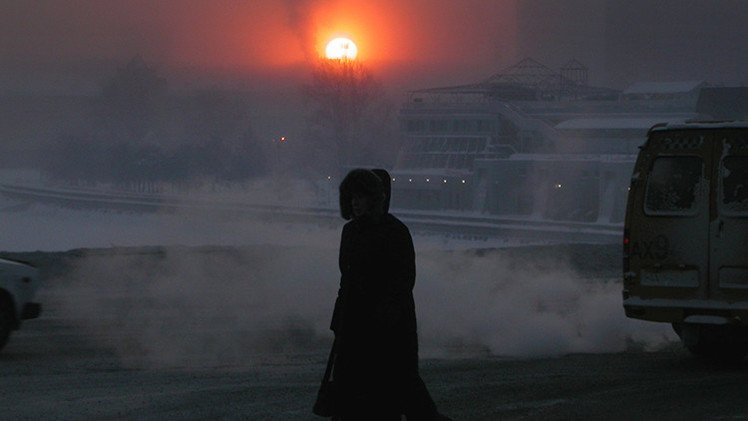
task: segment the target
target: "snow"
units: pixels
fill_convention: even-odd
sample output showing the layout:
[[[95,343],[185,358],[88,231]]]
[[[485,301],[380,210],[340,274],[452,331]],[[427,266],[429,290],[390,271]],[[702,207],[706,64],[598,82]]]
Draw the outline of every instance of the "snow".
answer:
[[[268,328],[290,341],[301,331],[312,343],[329,336],[328,325],[338,280],[336,257],[342,220],[331,226],[295,223],[269,223],[265,220],[213,218],[209,211],[178,213],[134,213],[64,208],[37,204],[26,204],[0,197],[0,251],[62,250],[85,247],[199,245],[255,246],[202,254],[178,246],[158,255],[127,253],[114,250],[81,253],[69,266],[68,271],[42,290],[41,303],[50,305],[50,315],[74,321],[77,330],[114,354],[126,367],[209,367],[248,364],[245,346],[251,344],[270,354],[277,352],[265,340]],[[454,357],[453,349],[474,349],[491,355],[532,357],[582,352],[621,352],[633,343],[656,348],[672,340],[663,324],[645,324],[626,318],[620,307],[620,280],[616,277],[591,279],[579,273],[563,257],[532,254],[530,260],[517,259],[498,250],[476,252],[475,248],[503,247],[527,243],[433,235],[415,237],[419,275],[415,292],[423,357]],[[200,314],[185,326],[184,319]]]
[[[182,245],[186,246],[217,245],[234,246],[252,244],[304,245],[338,241],[338,228],[324,227],[312,224],[297,224],[289,223],[269,224],[259,219],[241,220],[211,215],[210,210],[179,213],[142,213],[100,210],[73,209],[41,204],[29,204],[0,197],[0,251],[62,251],[77,248],[106,248],[113,247]]]

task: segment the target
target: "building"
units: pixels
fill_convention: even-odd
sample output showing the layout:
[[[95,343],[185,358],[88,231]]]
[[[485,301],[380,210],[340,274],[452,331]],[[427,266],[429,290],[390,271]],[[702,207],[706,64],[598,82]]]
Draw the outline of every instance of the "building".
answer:
[[[557,72],[528,58],[479,83],[450,87],[426,89],[410,92],[400,114],[403,146],[393,172],[393,193],[399,206],[408,209],[470,212],[521,218],[533,218],[600,223],[621,223],[624,214],[626,194],[636,154],[650,127],[657,123],[682,121],[699,118],[704,115],[697,112],[699,93],[708,86],[705,82],[647,83],[636,84],[623,91],[587,85],[587,69],[574,59]]]

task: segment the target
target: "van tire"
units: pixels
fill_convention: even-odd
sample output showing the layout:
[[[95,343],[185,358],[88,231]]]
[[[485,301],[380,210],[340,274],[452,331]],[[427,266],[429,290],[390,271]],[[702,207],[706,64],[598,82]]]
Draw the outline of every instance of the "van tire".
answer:
[[[14,329],[15,321],[13,305],[11,301],[7,297],[0,295],[0,351],[4,348],[8,341],[12,330]]]
[[[745,326],[694,324],[678,324],[674,323],[673,327],[684,345],[692,354],[699,358],[712,361],[729,363],[740,362],[748,353],[748,330]]]
[[[719,344],[700,344],[697,346],[692,346],[688,347],[689,351],[695,356],[701,359],[718,362],[727,363],[734,363],[742,361],[746,355],[747,351],[746,349],[731,348],[726,348]]]

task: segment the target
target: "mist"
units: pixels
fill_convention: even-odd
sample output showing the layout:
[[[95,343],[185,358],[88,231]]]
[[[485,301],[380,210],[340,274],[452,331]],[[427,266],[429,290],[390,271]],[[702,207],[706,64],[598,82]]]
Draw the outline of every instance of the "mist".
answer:
[[[604,92],[584,106],[570,99],[567,118],[584,118],[608,105],[604,89],[622,90],[638,82],[706,81],[712,86],[746,84],[748,4],[738,0],[693,1],[551,0],[389,1],[265,0],[239,4],[235,2],[20,2],[4,5],[0,18],[0,138],[1,169],[32,171],[34,183],[61,190],[72,188],[108,193],[171,196],[196,201],[334,209],[338,179],[351,166],[396,168],[404,143],[405,99],[412,90],[479,83],[528,56],[556,71],[574,58],[584,65],[586,82]],[[321,224],[315,221],[280,222],[202,210],[132,212],[117,207],[82,210],[3,198],[2,251],[85,249],[65,274],[50,280],[44,293],[61,315],[105,342],[119,358],[133,366],[210,366],[251,364],[270,355],[327,348],[331,338],[328,325],[338,281],[336,246],[342,221]],[[563,258],[516,259],[499,250],[475,250],[496,245],[517,246],[504,238],[489,243],[450,241],[449,236],[415,233],[418,256],[417,305],[424,356],[484,355],[502,357],[550,356],[578,352],[608,352],[665,347],[675,338],[667,327],[625,319],[621,305],[618,275],[589,276]],[[362,52],[361,78],[375,95],[339,103],[335,113],[308,94],[319,73],[319,46],[334,33],[354,34]],[[522,217],[554,219],[560,203],[548,200],[551,193],[576,206],[593,196],[566,194],[567,183],[538,174],[550,165],[538,160],[514,186],[512,200],[539,197],[537,205],[523,209]],[[578,209],[564,209],[556,219],[619,227],[623,210],[600,216],[593,204],[585,215],[570,215]],[[475,197],[462,198],[448,212],[495,216],[509,199],[474,209]],[[615,172],[617,199],[607,205],[621,209],[629,173],[621,164]],[[564,149],[542,144],[530,154],[580,153],[582,142],[571,138]],[[538,124],[523,127],[515,143],[531,144]],[[339,116],[359,106],[367,111],[352,121]],[[580,165],[558,171],[595,173],[597,167]],[[621,130],[636,131],[630,138],[642,140],[647,128],[625,127]],[[595,179],[585,189],[604,196]],[[448,174],[468,185],[458,170]],[[415,210],[442,211],[431,204]],[[611,162],[602,160],[599,168],[611,169]],[[695,106],[682,115],[696,117]],[[505,132],[484,135],[498,140]]]
[[[125,365],[133,367],[157,367],[252,366],[291,354],[320,352],[329,346],[333,337],[328,327],[340,277],[337,259],[342,219],[325,223],[301,220],[285,222],[241,215],[231,216],[206,208],[148,213],[59,208],[55,206],[5,200],[0,201],[5,229],[0,248],[6,251],[62,251],[74,249],[62,271],[46,281],[40,297],[52,316],[87,333]],[[414,232],[417,261],[416,301],[422,357],[429,358],[459,358],[481,356],[519,358],[633,350],[657,350],[671,345],[675,337],[668,326],[626,319],[620,304],[619,247],[560,245],[550,251],[516,242],[456,239]],[[255,201],[286,206],[309,206],[319,197],[303,185],[282,187],[268,180],[245,186]],[[598,269],[579,268],[580,259],[600,260]],[[603,255],[573,257],[596,248],[607,251]],[[237,198],[235,191],[222,192],[225,201]]]
[[[294,353],[317,352],[329,346],[333,337],[328,327],[338,285],[337,252],[331,243],[306,246],[248,246],[236,248],[205,247],[199,248],[120,249],[115,253],[108,251],[84,251],[65,275],[49,281],[50,304],[66,321],[88,332],[127,366],[155,366],[160,367],[251,366]],[[461,358],[468,356],[533,357],[596,352],[620,352],[628,350],[655,350],[669,345],[675,336],[667,327],[625,319],[620,307],[620,284],[613,279],[589,279],[577,273],[565,261],[554,258],[531,259],[510,257],[499,251],[418,251],[418,281],[415,291],[422,355],[426,357]]]

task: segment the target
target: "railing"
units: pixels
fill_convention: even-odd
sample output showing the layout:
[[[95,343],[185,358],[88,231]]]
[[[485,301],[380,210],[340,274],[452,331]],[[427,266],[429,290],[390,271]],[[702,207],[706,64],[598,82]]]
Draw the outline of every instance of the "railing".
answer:
[[[335,226],[344,223],[336,209],[320,207],[292,207],[272,205],[261,205],[236,202],[224,202],[168,196],[141,195],[53,189],[0,184],[0,194],[19,200],[39,202],[77,208],[111,209],[141,212],[170,211],[206,211],[212,216],[217,213],[240,217],[256,217],[287,222],[318,223]],[[622,225],[613,223],[556,221],[520,217],[437,211],[420,211],[395,209],[391,212],[404,221],[414,232],[428,234],[446,234],[459,237],[520,239],[562,243],[618,243],[622,235]]]

